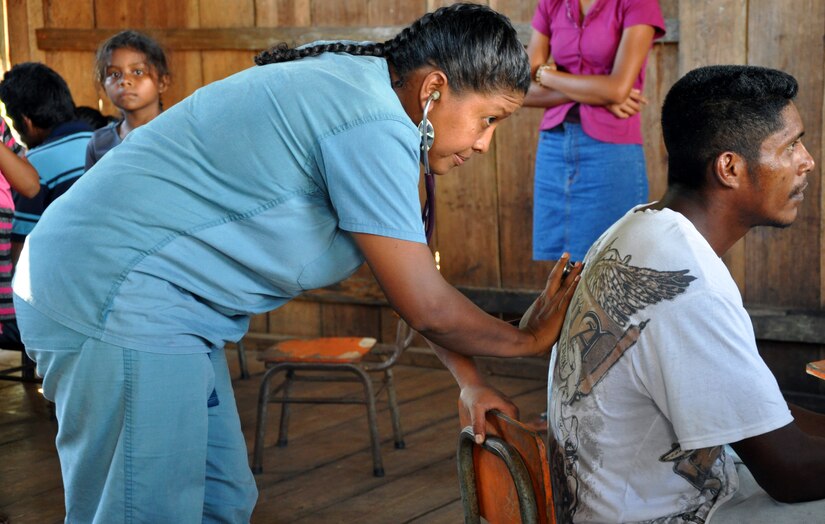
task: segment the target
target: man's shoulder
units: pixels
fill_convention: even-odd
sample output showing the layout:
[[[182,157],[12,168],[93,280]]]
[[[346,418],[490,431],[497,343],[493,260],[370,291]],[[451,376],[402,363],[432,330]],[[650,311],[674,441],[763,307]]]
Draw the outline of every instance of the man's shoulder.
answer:
[[[50,187],[65,180],[78,177],[84,172],[86,148],[93,134],[93,130],[86,129],[65,134],[55,139],[31,149],[26,157],[39,173],[42,184]]]
[[[86,145],[93,135],[94,131],[85,129],[63,135],[30,149],[27,155],[29,159],[46,156],[62,154],[68,149],[81,148],[85,149]]]
[[[627,278],[626,284],[641,283],[646,285],[667,286],[686,281],[684,292],[689,293],[709,291],[741,301],[738,290],[727,268],[705,239],[687,219],[677,213],[667,210],[654,211],[638,208],[627,214],[617,222],[594,244],[585,261],[587,267],[600,265],[604,268],[595,274],[613,278]]]

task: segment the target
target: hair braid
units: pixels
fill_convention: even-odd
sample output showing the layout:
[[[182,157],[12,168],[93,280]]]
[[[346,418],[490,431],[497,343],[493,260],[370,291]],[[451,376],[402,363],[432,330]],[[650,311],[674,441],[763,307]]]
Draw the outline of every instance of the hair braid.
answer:
[[[426,14],[401,31],[393,38],[382,43],[326,42],[295,48],[281,43],[255,57],[255,64],[262,65],[292,61],[325,53],[345,53],[358,56],[384,57],[392,66],[397,77],[396,87],[403,85],[411,72],[426,66],[436,67],[444,72],[455,92],[466,90],[488,93],[507,90],[526,93],[530,83],[530,71],[529,60],[514,28],[506,17],[484,5],[469,3],[457,3]]]
[[[374,56],[379,57],[384,56],[384,43],[327,42],[314,45],[294,48],[285,43],[280,43],[268,50],[262,52],[254,58],[255,62],[258,66],[270,64],[298,60],[303,58],[316,56],[323,53],[345,53],[358,56]]]

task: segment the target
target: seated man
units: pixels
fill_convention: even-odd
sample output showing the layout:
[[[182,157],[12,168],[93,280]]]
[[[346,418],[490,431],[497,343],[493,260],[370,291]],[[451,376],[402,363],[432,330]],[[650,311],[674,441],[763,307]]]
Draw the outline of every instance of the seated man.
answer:
[[[825,515],[825,447],[825,416],[787,406],[775,379],[757,351],[753,329],[737,287],[720,257],[754,226],[786,227],[795,221],[814,162],[801,140],[804,125],[793,102],[798,82],[781,71],[745,66],[715,66],[696,69],[678,81],[667,95],[662,112],[663,137],[669,154],[669,190],[662,201],[633,209],[606,231],[587,253],[584,268],[550,364],[549,406],[551,470],[562,477],[562,493],[554,493],[561,522],[823,522]],[[728,443],[747,467],[738,468]]]
[[[802,143],[803,124],[793,101],[798,87],[793,77],[778,71],[746,66],[718,66],[696,69],[677,82],[666,97],[662,112],[663,135],[669,155],[669,189],[662,202],[634,209],[612,226],[588,251],[581,283],[572,301],[551,367],[550,424],[556,443],[556,469],[566,475],[565,510],[574,521],[628,522],[633,521],[703,522],[716,513],[712,521],[755,522],[755,517],[777,522],[783,508],[757,493],[746,502],[742,493],[726,506],[740,485],[733,458],[724,448],[731,443],[759,485],[776,501],[791,502],[825,499],[825,417],[788,407],[771,372],[758,354],[752,327],[737,288],[720,257],[751,228],[764,225],[786,227],[796,219],[814,162]],[[746,514],[731,515],[730,508],[746,509]]]
[[[24,191],[21,184],[11,182],[14,193],[14,212],[11,227],[11,244],[5,243],[0,247],[0,258],[6,271],[0,273],[0,281],[4,280],[8,284],[0,290],[0,347],[8,349],[22,349],[19,331],[11,306],[10,269],[9,259],[15,264],[26,237],[33,228],[48,205],[70,188],[84,171],[85,149],[94,129],[88,123],[76,119],[74,102],[67,84],[57,73],[43,64],[30,62],[16,65],[5,74],[0,84],[0,97],[17,132],[29,148],[27,159],[37,172],[32,171],[32,189]],[[11,160],[5,158],[0,165],[8,177]],[[10,214],[13,206],[9,205],[3,210]]]
[[[74,101],[67,85],[58,73],[41,63],[28,62],[16,65],[6,72],[0,84],[0,99],[4,104],[15,129],[29,149],[27,157],[39,174],[41,190],[30,199],[16,193],[14,202],[16,210],[12,230],[12,256],[15,263],[26,237],[34,227],[45,209],[57,198],[68,190],[84,171],[86,146],[93,133],[92,126],[76,117]]]

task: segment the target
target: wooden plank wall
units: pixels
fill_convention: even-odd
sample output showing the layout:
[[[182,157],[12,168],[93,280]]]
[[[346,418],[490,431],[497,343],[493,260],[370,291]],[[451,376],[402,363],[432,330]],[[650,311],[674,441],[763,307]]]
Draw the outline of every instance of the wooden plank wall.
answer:
[[[656,43],[648,61],[646,92],[650,102],[643,115],[651,199],[662,195],[666,185],[666,158],[659,125],[659,107],[668,89],[678,77],[697,65],[717,63],[745,63],[784,68],[801,81],[798,104],[807,128],[805,144],[819,163],[823,155],[823,35],[825,31],[825,2],[813,0],[659,0],[666,18],[678,21],[678,42]],[[28,60],[44,61],[66,77],[78,104],[97,106],[102,94],[92,80],[93,53],[88,50],[38,50],[35,29],[138,29],[273,28],[333,26],[359,28],[408,24],[427,11],[451,2],[441,0],[201,0],[120,2],[115,0],[7,0],[9,51],[12,63]],[[437,246],[444,275],[455,285],[513,290],[541,288],[549,265],[531,261],[532,173],[540,110],[524,108],[502,125],[487,156],[475,158],[448,176],[439,177]],[[806,201],[796,225],[787,230],[763,229],[753,231],[725,257],[748,303],[817,311],[825,310],[825,277],[821,247],[825,234],[820,167],[816,167],[806,194]],[[297,301],[274,313],[256,318],[252,330],[300,335],[390,333],[394,322],[391,314],[381,306]],[[251,65],[252,51],[176,49],[169,52],[174,83],[164,97],[167,108],[198,87]],[[529,23],[538,0],[486,0],[492,7],[510,16],[515,23]],[[104,112],[115,114],[114,108],[104,99]],[[810,356],[810,345],[799,352]],[[370,277],[365,268],[358,275]]]

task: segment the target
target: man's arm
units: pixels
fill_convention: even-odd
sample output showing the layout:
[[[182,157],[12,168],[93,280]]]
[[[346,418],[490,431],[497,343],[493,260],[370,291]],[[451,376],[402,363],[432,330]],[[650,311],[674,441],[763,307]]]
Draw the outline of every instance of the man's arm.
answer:
[[[776,501],[788,503],[825,499],[825,420],[825,416],[805,410],[796,406],[789,405],[795,421],[779,429],[730,444],[753,475],[758,484]]]

